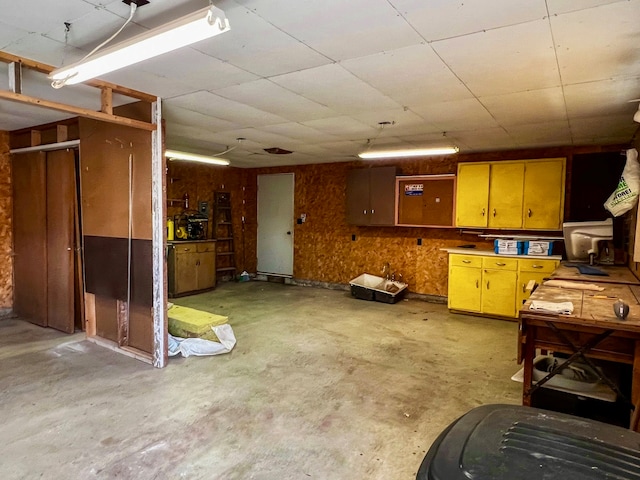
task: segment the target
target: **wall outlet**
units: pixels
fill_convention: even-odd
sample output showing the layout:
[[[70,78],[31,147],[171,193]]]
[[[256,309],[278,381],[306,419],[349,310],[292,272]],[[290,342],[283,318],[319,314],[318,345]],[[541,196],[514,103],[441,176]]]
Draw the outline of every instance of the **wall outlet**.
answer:
[[[198,210],[200,213],[208,216],[209,214],[209,202],[205,201],[202,201],[198,202]]]

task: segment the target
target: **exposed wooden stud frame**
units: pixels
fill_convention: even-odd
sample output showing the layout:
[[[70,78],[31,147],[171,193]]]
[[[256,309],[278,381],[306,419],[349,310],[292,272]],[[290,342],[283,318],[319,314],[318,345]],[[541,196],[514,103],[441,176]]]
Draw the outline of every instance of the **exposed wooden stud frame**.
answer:
[[[67,125],[56,125],[56,141],[59,142],[64,142],[68,140],[69,140],[69,136],[68,127]]]
[[[37,130],[32,130],[31,133],[31,139],[30,144],[33,148],[33,146],[38,146],[42,144],[42,138],[41,131]]]
[[[29,96],[0,90],[0,99],[3,99],[26,104],[33,105],[73,114],[84,117],[107,122],[118,124],[149,131],[155,131],[157,127],[153,124],[120,116],[108,114],[91,110]]]
[[[22,93],[22,76],[21,63],[17,62],[10,62],[8,66],[9,84],[9,88],[12,92],[17,93]]]
[[[101,90],[101,112],[112,115],[113,113],[113,90],[108,87],[103,87]]]
[[[113,92],[119,94],[151,103],[155,102],[156,96],[108,82],[99,80],[91,80],[83,83],[87,85],[100,88],[106,87],[111,88]],[[0,51],[0,61],[7,63],[19,63],[24,67],[47,75],[56,69],[56,67],[14,55],[6,52]]]
[[[85,292],[84,297],[84,301],[85,329],[87,337],[95,337],[97,334],[96,311],[95,306],[95,294]]]

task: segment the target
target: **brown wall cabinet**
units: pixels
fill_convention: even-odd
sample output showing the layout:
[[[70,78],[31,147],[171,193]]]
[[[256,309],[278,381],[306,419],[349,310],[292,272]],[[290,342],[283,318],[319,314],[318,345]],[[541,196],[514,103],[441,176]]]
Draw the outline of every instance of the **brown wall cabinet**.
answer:
[[[455,175],[445,175],[407,176],[396,177],[397,203],[397,225],[401,226],[440,227],[453,227],[454,221]]]
[[[354,225],[391,226],[395,224],[395,187],[396,167],[377,167],[375,168],[355,169],[348,172],[346,197],[347,201],[347,223]]]
[[[174,242],[168,245],[168,290],[169,296],[173,297],[214,288],[216,281],[215,259],[216,255],[215,249],[216,241],[201,241],[199,242]]]

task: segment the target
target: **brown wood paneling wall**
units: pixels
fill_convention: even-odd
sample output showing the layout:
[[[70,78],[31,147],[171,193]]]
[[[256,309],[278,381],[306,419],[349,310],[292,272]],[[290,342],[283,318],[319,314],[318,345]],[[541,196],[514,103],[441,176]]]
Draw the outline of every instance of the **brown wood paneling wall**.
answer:
[[[9,149],[9,136],[8,132],[0,131],[0,308],[7,309],[12,307],[13,299],[13,285],[12,276],[13,268],[12,243],[12,184],[11,167]]]

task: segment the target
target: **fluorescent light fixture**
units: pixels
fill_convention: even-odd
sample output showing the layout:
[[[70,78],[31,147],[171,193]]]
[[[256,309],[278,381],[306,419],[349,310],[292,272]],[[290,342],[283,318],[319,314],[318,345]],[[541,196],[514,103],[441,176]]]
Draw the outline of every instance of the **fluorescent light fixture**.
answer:
[[[409,157],[422,156],[445,155],[458,153],[459,149],[456,147],[442,147],[438,148],[412,149],[380,151],[373,151],[360,153],[358,156],[363,159],[377,159],[386,158]]]
[[[54,70],[48,77],[56,84],[76,84],[145,60],[177,49],[225,32],[230,29],[229,23],[223,11],[213,6],[210,6],[159,27],[138,35],[130,39],[100,51],[86,59],[65,67]]]
[[[215,157],[208,156],[188,153],[171,150],[166,150],[164,156],[170,160],[180,160],[197,162],[216,165],[221,165],[226,166],[230,164],[228,160]]]

